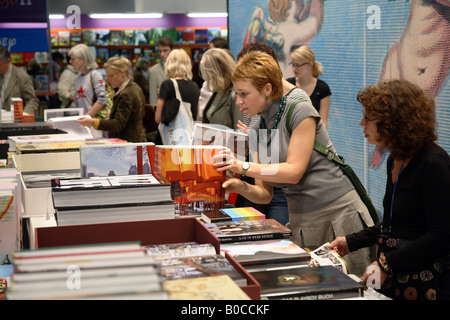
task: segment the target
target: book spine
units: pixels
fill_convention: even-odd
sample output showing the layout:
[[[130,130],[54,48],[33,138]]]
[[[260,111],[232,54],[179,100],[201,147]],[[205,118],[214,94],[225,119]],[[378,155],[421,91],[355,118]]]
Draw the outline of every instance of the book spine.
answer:
[[[267,295],[261,294],[261,298],[266,298],[270,300],[304,300],[308,301],[325,300],[331,300],[351,298],[363,297],[364,294],[362,288],[351,288],[353,289],[339,290],[333,290],[314,293],[314,292],[291,293],[283,294],[275,295],[277,294],[271,295],[273,294]]]
[[[290,234],[271,233],[273,234],[258,234],[246,235],[238,236],[240,235],[230,236],[223,236],[225,237],[218,236],[219,239],[221,243],[243,242],[244,241],[266,240],[277,239],[290,239]]]

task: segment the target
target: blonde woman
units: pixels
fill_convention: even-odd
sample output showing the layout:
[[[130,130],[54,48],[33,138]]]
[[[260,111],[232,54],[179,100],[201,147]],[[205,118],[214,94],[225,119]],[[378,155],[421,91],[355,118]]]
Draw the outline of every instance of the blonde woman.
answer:
[[[157,104],[155,114],[155,123],[166,122],[171,119],[163,119],[162,114],[163,108],[168,108],[172,106],[165,101],[177,98],[174,85],[172,79],[176,79],[182,100],[188,103],[190,102],[192,115],[195,117],[197,113],[199,94],[199,88],[196,82],[192,81],[192,63],[191,59],[184,49],[173,49],[170,53],[166,60],[165,71],[168,78],[162,82],[158,96]],[[156,144],[162,144],[161,137],[158,131],[158,134]],[[174,119],[177,114],[173,114]]]
[[[112,88],[116,89],[114,100],[109,119],[105,120],[88,118],[84,117],[79,119],[78,122],[85,126],[92,127],[97,130],[108,131],[108,137],[113,138],[119,138],[131,142],[146,142],[147,140],[143,123],[145,99],[143,92],[139,85],[132,81],[130,71],[131,63],[128,59],[121,57],[112,57],[104,65],[107,80],[110,84]]]
[[[312,104],[319,113],[326,128],[327,126],[328,116],[331,97],[331,90],[326,82],[318,78],[322,73],[322,64],[315,60],[315,53],[309,46],[302,46],[291,52],[291,66],[295,76],[286,80],[304,90],[310,97]]]
[[[68,54],[70,58],[70,63],[79,74],[75,77],[74,84],[74,108],[83,108],[85,113],[93,117],[95,117],[99,111],[105,107],[107,103],[107,97],[104,79],[100,72],[95,69],[99,68],[89,47],[83,44],[79,44],[71,48]]]
[[[231,80],[232,74],[236,65],[235,61],[231,54],[226,49],[212,48],[205,52],[200,63],[200,71],[203,78],[209,86],[209,90],[214,91],[211,97],[208,101],[203,111],[202,122],[206,123],[221,124],[233,129],[237,129],[238,120],[243,121],[243,114],[236,106],[236,101]]]

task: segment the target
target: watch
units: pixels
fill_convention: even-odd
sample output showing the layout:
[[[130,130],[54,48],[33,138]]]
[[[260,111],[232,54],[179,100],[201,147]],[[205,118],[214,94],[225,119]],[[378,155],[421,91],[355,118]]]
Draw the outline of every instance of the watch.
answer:
[[[249,170],[250,164],[248,162],[244,162],[241,164],[242,172],[242,176],[245,176],[247,172],[248,168]]]

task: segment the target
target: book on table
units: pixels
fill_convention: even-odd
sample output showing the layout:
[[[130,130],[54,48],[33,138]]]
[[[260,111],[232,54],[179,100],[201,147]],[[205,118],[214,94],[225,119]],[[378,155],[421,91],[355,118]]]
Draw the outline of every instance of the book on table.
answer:
[[[252,276],[261,284],[261,298],[267,299],[298,300],[327,300],[345,298],[362,297],[364,293],[362,285],[332,266],[325,266],[321,267],[303,267],[287,269],[282,269],[252,272]]]
[[[244,266],[251,265],[259,265],[273,263],[277,263],[298,262],[305,261],[310,259],[310,254],[305,250],[301,248],[288,239],[273,239],[271,240],[264,240],[248,241],[228,243],[223,243],[220,247],[222,252],[227,252],[238,262]]]
[[[206,223],[205,226],[223,243],[246,241],[277,239],[289,239],[292,233],[291,230],[274,219],[266,219],[262,220],[238,221],[232,221],[212,223]]]
[[[203,212],[201,215],[202,220],[207,223],[226,222],[248,221],[257,220],[261,220],[265,219],[265,215],[256,209],[252,207],[240,207],[236,208],[223,208],[217,211],[211,211]]]

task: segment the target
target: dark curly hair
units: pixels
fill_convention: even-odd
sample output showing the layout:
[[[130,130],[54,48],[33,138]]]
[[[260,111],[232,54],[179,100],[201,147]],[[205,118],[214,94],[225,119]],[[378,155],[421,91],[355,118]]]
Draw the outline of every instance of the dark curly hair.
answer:
[[[413,157],[416,153],[426,145],[437,140],[435,109],[435,101],[418,86],[405,80],[392,80],[375,85],[371,85],[361,90],[357,95],[357,99],[361,104],[364,109],[364,115],[368,118],[377,120],[377,129],[380,136],[380,141],[390,152],[393,158],[403,160]]]

